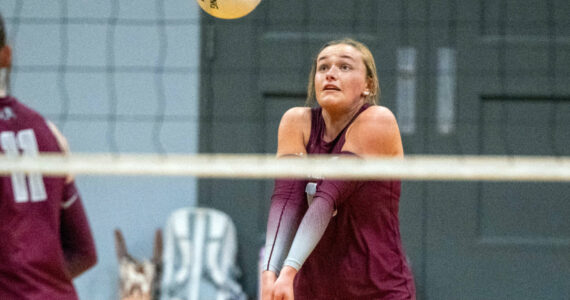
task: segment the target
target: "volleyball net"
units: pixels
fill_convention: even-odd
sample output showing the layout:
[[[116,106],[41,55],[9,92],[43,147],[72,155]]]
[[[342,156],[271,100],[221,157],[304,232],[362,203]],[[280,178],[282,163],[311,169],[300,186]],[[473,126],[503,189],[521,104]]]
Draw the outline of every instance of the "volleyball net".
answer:
[[[220,154],[172,155],[134,154],[90,154],[54,155],[44,154],[37,156],[0,156],[0,174],[7,174],[15,172],[34,173],[41,173],[45,175],[57,175],[72,174],[79,175],[178,176],[188,176],[210,178],[266,179],[271,178],[305,178],[310,179],[329,178],[352,179],[383,179],[465,181],[570,181],[570,157],[506,156],[410,156],[403,159],[395,158],[342,158],[323,155],[301,158],[277,158],[273,155]]]

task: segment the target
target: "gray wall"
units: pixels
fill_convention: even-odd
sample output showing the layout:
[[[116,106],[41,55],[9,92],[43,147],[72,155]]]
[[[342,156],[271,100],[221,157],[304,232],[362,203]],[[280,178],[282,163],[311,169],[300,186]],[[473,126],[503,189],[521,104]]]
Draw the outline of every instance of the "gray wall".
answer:
[[[200,40],[199,35],[199,7],[194,1],[180,0],[156,1],[32,1],[1,0],[0,9],[7,24],[9,43],[14,47],[14,65],[12,77],[12,93],[23,102],[35,108],[57,124],[68,139],[73,152],[154,153],[196,153],[198,146],[198,97]],[[151,256],[154,230],[163,226],[168,215],[176,208],[194,205],[196,201],[196,180],[188,177],[169,178],[163,177],[79,176],[77,180],[94,234],[100,263],[75,281],[81,298],[107,300],[116,298],[118,272],[113,239],[113,229],[120,228],[133,255],[140,258]]]
[[[366,42],[375,57],[382,89],[382,103],[397,115],[406,154],[511,155],[570,156],[570,71],[569,25],[570,7],[567,0],[498,0],[436,0],[376,1],[317,0],[305,1],[273,0],[262,2],[252,15],[237,21],[202,18],[202,37],[203,41],[201,91],[201,123],[200,152],[275,153],[278,120],[286,109],[303,104],[311,58],[323,43],[331,39],[349,36]],[[565,299],[570,293],[570,222],[569,185],[565,183],[541,183],[406,181],[403,185],[400,210],[401,230],[404,244],[413,267],[419,299]],[[245,272],[243,281],[250,295],[255,294],[257,272],[256,255],[262,243],[273,181],[235,180],[199,180],[199,204],[227,210],[237,223],[240,242],[240,263]]]

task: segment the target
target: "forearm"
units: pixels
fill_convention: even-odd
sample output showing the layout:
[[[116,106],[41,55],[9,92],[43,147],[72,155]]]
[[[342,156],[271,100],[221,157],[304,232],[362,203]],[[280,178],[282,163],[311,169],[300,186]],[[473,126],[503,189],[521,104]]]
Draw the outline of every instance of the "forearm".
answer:
[[[359,186],[360,182],[356,181],[334,180],[323,180],[318,184],[316,193],[312,203],[304,217],[295,236],[292,246],[284,265],[290,266],[299,270],[307,258],[314,249],[322,237],[333,215],[334,210],[339,208],[351,195],[354,191]]]
[[[72,278],[76,278],[95,265],[97,261],[97,257],[96,256],[95,251],[86,251],[81,253],[76,251],[77,252],[70,252],[66,253],[65,262],[66,260],[66,268],[68,272]]]
[[[317,245],[324,233],[332,217],[334,207],[332,203],[323,198],[317,197],[313,201],[302,221],[296,234],[287,258],[284,263],[284,266],[289,266],[297,270],[299,270],[307,258]]]
[[[65,257],[65,261],[68,272],[72,277],[76,277],[96,264],[97,259],[94,241],[82,203],[79,195],[73,182],[66,186],[66,200],[62,205],[61,222],[60,233],[62,246]]]
[[[276,180],[274,192],[272,198],[267,227],[265,249],[265,255],[263,269],[272,271],[276,274],[278,274],[287,253],[289,249],[302,217],[307,207],[304,195],[305,180]]]

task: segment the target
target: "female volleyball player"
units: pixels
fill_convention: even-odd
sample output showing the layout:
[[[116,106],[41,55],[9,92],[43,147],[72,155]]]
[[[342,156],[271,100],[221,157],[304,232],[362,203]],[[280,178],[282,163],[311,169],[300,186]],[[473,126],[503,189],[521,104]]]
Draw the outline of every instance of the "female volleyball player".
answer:
[[[71,280],[96,264],[96,253],[93,239],[79,194],[71,176],[63,177],[44,177],[38,173],[14,173],[10,176],[0,176],[0,299],[78,299]],[[0,82],[0,153],[7,155],[34,155],[40,152],[65,152],[67,148],[66,141],[56,128],[36,112],[21,103],[7,93],[7,80],[11,64],[11,49],[6,43],[6,32],[3,20],[0,15],[0,71],[4,82]]]
[[[267,230],[264,268],[262,275],[262,299],[415,299],[415,289],[412,275],[402,248],[399,228],[398,209],[400,190],[400,180],[379,181],[329,180],[317,180],[316,192],[309,206],[305,196],[306,180],[276,180],[269,215]],[[308,84],[308,103],[317,98],[318,108],[302,107],[292,108],[283,115],[278,132],[278,157],[318,154],[332,154],[336,156],[380,156],[403,157],[402,143],[396,119],[389,109],[376,105],[380,92],[374,59],[368,48],[361,43],[350,39],[344,39],[324,44],[313,63]]]

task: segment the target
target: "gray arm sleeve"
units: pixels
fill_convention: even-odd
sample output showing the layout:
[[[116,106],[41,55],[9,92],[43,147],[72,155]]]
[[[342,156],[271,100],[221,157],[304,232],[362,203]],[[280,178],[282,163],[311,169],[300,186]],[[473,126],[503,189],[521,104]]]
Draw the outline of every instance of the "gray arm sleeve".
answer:
[[[310,206],[302,220],[294,239],[288,256],[284,264],[299,270],[309,255],[314,249],[322,237],[334,213],[334,209],[340,206],[359,186],[361,182],[355,181],[331,180],[322,180],[318,186],[317,191]]]
[[[267,270],[272,271],[278,274],[283,264],[286,255],[289,250],[294,237],[300,222],[307,208],[304,192],[305,188],[305,181],[295,180],[276,180],[275,187],[270,208],[267,226],[265,248],[265,253],[262,266],[263,270]]]
[[[322,198],[314,198],[313,202],[307,211],[300,225],[293,242],[287,258],[283,264],[289,266],[299,270],[311,252],[312,252],[323,235],[332,217],[334,208],[332,203]]]

